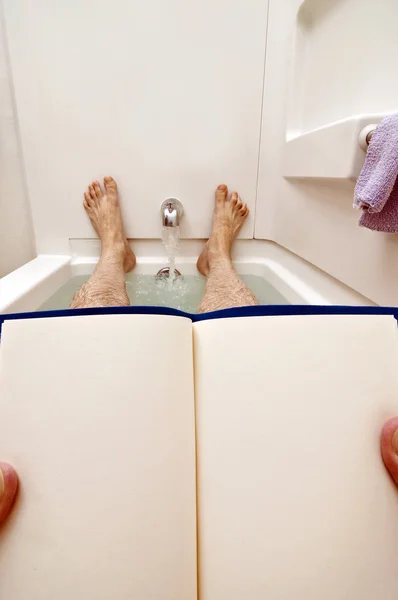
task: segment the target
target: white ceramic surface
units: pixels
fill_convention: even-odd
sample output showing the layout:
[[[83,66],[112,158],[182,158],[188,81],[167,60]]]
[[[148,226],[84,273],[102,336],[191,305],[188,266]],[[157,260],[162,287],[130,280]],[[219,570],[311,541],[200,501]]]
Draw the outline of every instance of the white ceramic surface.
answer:
[[[358,132],[344,125],[342,135],[337,135],[335,123],[341,120],[354,124],[371,115],[385,115],[398,111],[398,79],[393,77],[398,59],[398,39],[396,33],[398,18],[398,3],[393,0],[270,0],[259,181],[255,231],[255,237],[273,240],[379,304],[398,305],[398,236],[372,232],[358,226],[359,212],[352,208],[355,183],[348,179],[362,167],[366,155],[358,149]],[[285,164],[286,154],[295,148],[295,154],[290,155],[288,172]],[[291,174],[300,179],[285,178]]]
[[[1,1],[0,4],[0,278],[35,257],[34,242],[34,237],[29,204],[28,204],[25,184],[12,94],[12,90],[4,31],[4,25],[1,18]]]
[[[91,180],[111,174],[120,182],[127,236],[137,238],[159,238],[159,208],[162,201],[171,196],[179,198],[186,209],[181,232],[186,239],[208,236],[211,221],[210,216],[216,185],[226,183],[238,190],[253,210],[241,235],[246,238],[253,238],[268,4],[267,0],[206,0],[194,3],[184,0],[134,0],[70,0],[66,3],[43,0],[4,0],[6,25],[28,188],[33,217],[38,253],[67,253],[69,238],[83,238],[92,236],[90,223],[82,214],[82,193]]]
[[[372,305],[371,301],[358,294],[296,256],[272,243],[263,241],[241,240],[235,245],[234,264],[239,273],[256,275],[265,279],[292,304],[310,304],[329,305],[333,304],[352,305]],[[98,258],[100,246],[97,240],[76,240],[71,243],[74,257],[42,255],[1,280],[0,285],[0,313],[25,312],[35,310],[73,276],[92,273]],[[135,272],[139,274],[154,274],[168,262],[165,251],[160,242],[148,241],[134,241],[134,249],[137,255],[138,262]],[[203,241],[187,241],[182,243],[176,261],[177,268],[185,275],[197,274],[196,259],[203,246]]]

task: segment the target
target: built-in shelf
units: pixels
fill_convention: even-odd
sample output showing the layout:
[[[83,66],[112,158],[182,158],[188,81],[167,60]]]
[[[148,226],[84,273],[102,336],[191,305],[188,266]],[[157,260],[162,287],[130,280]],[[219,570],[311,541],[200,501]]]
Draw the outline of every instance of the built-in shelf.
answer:
[[[359,139],[361,131],[367,126],[373,123],[378,124],[387,114],[369,114],[367,115],[356,115],[343,120],[331,123],[327,125],[302,134],[288,136],[283,159],[283,175],[287,178],[313,178],[336,179],[347,179],[356,180],[361,172],[365,158],[365,152],[360,148]]]

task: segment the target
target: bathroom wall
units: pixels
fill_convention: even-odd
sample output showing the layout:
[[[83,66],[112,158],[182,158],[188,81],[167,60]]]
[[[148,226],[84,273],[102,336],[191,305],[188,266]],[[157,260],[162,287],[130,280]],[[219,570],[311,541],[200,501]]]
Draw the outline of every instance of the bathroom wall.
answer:
[[[238,190],[251,208],[251,216],[242,232],[242,237],[253,238],[268,6],[268,0],[204,0],[193,2],[182,0],[69,0],[64,2],[51,0],[4,0],[6,26],[29,195],[39,253],[68,253],[69,239],[95,237],[82,208],[83,191],[91,180],[111,173],[119,181],[127,233],[131,238],[158,238],[160,234],[160,203],[169,196],[177,196],[186,208],[181,234],[187,238],[205,238],[210,229],[214,190],[220,182]]]
[[[9,75],[3,25],[0,21],[0,278],[32,259],[35,255],[32,224],[25,189],[23,172],[18,142],[17,130],[13,110],[11,82]]]
[[[398,19],[398,3],[394,0],[270,0],[269,23],[265,80],[264,109],[255,236],[276,241],[376,302],[384,304],[398,304],[398,236],[371,232],[357,226],[358,212],[352,208],[355,178],[366,156],[358,146],[358,134],[364,123],[379,122],[382,117],[398,110],[398,79],[395,75],[398,62],[398,38],[396,34]]]
[[[205,0],[199,3],[182,0],[134,0],[71,0],[62,3],[51,0],[4,0],[6,29],[28,193],[38,253],[69,253],[71,240],[95,237],[82,208],[82,192],[90,180],[112,173],[119,180],[127,234],[130,238],[158,238],[160,234],[159,204],[168,196],[180,197],[186,209],[181,231],[184,238],[205,238],[209,232],[214,188],[223,181],[239,191],[251,208],[251,217],[242,232],[244,238],[272,239],[378,303],[398,303],[398,237],[370,232],[357,226],[358,214],[352,207],[354,181],[366,157],[358,146],[358,133],[365,123],[379,122],[383,116],[398,110],[398,79],[395,75],[398,53],[396,30],[398,7],[396,0]],[[28,260],[33,254],[19,155],[3,51],[1,71],[1,126],[0,197],[0,270],[1,274]],[[14,202],[3,209],[11,196]]]

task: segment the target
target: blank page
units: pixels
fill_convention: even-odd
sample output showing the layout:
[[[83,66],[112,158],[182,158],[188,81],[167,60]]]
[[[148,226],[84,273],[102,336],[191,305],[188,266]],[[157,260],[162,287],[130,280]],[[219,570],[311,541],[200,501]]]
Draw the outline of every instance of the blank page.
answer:
[[[194,325],[195,387],[197,413],[200,600],[226,599],[231,600],[320,600],[374,599],[394,600],[398,599],[398,494],[383,466],[379,450],[381,428],[387,418],[398,414],[398,351],[396,322],[389,316],[302,316],[235,319],[203,322]]]
[[[20,496],[10,523],[0,535],[0,598],[7,600],[140,600],[194,600],[196,596],[196,493],[192,337],[192,325],[189,319],[160,316],[109,315],[10,321],[4,324],[1,349],[0,426],[0,457],[15,465],[21,478]]]

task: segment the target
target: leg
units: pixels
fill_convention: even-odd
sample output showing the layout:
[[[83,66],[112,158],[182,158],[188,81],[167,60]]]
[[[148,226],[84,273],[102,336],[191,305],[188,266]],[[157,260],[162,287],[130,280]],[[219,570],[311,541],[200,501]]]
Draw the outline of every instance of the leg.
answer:
[[[114,306],[126,306],[130,304],[125,285],[125,273],[131,271],[136,263],[136,259],[123,232],[123,228],[116,182],[110,177],[105,177],[104,182],[106,194],[104,194],[98,182],[93,182],[84,196],[84,207],[97,234],[101,241],[102,247],[100,259],[92,276],[78,291],[70,304],[70,308],[80,308]]]
[[[217,188],[212,232],[211,236],[198,260],[197,266],[199,271],[207,277],[207,282],[204,297],[197,312],[203,313],[227,308],[253,305],[257,305],[258,301],[250,290],[242,281],[232,265],[231,254],[232,245],[249,213],[246,204],[242,203],[237,192],[233,193],[230,200],[228,200],[228,189],[224,184]]]

